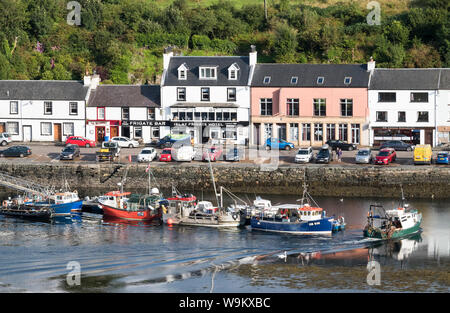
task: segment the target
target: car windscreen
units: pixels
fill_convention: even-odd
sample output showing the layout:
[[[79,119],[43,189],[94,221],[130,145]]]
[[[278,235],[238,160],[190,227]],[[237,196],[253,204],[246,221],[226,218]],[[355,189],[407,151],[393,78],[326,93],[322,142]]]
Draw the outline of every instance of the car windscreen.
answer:
[[[382,151],[380,152],[379,152],[378,156],[388,156],[389,154],[389,152],[387,151]]]
[[[3,135],[6,139],[7,138],[11,136],[7,133],[3,133]]]
[[[369,151],[365,150],[361,151],[358,151],[358,155],[362,156],[366,156],[369,155]]]
[[[64,152],[74,152],[75,150],[75,148],[73,147],[65,147],[63,151]]]
[[[171,154],[171,150],[164,149],[162,152],[162,154]]]
[[[327,149],[323,149],[319,151],[318,156],[321,157],[328,157],[329,155],[329,150]]]
[[[297,154],[301,155],[305,155],[309,154],[309,151],[307,150],[299,150]]]
[[[153,152],[150,150],[143,150],[142,149],[141,154],[150,154]]]
[[[438,153],[438,157],[441,158],[449,157],[448,156],[448,154],[446,153]]]

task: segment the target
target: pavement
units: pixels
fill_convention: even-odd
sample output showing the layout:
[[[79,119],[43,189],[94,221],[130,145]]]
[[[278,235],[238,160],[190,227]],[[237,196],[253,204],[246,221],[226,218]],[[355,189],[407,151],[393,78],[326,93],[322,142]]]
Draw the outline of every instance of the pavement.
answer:
[[[96,159],[96,152],[100,147],[80,148],[80,157],[73,160],[59,160],[59,154],[63,148],[63,144],[45,143],[27,143],[26,145],[30,147],[33,153],[29,156],[24,158],[0,158],[0,163],[43,164],[63,164],[67,163],[84,164],[97,164]],[[298,149],[293,149],[289,151],[282,150],[282,151],[275,150],[267,151],[263,148],[258,150],[256,147],[242,147],[241,150],[243,156],[239,162],[234,162],[224,161],[222,157],[214,164],[222,164],[228,166],[242,166],[268,164],[272,164],[278,166],[305,166],[304,164],[297,164],[293,161]],[[355,157],[357,151],[343,151],[341,161],[334,160],[329,164],[322,164],[308,163],[306,166],[352,166],[356,167],[373,166],[375,164],[355,164]],[[162,166],[166,166],[172,164],[183,163],[179,166],[184,166],[206,164],[201,159],[205,146],[195,146],[196,153],[193,162],[160,162],[157,157],[152,163]],[[397,160],[391,164],[385,165],[376,165],[385,167],[414,166],[413,161],[413,152],[397,151]],[[131,157],[131,163],[137,163],[137,156],[144,147],[143,145],[137,148],[121,148],[120,159],[118,162],[125,164],[130,163],[130,155]],[[449,165],[433,164],[430,166],[441,167],[450,167]],[[13,143],[3,148],[5,149],[12,145],[25,145],[22,143]],[[156,149],[158,157],[163,149]],[[436,157],[438,151],[434,151],[432,156]],[[372,154],[375,156],[377,152],[375,149]],[[230,150],[225,148],[224,151]],[[313,152],[317,153],[318,149]]]

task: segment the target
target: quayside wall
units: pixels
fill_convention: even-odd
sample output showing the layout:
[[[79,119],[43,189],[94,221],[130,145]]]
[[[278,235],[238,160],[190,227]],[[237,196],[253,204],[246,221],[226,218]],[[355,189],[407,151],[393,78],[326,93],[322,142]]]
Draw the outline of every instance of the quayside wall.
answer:
[[[377,197],[398,198],[400,194],[400,185],[402,185],[407,198],[450,198],[450,167],[426,166],[401,166],[393,167],[371,166],[334,166],[297,165],[281,166],[272,170],[264,170],[260,166],[251,164],[222,164],[218,163],[213,165],[213,171],[217,186],[221,185],[235,193],[301,195],[303,182],[305,177],[311,196],[359,197]],[[135,192],[144,192],[148,186],[147,164],[80,164],[67,162],[63,164],[28,164],[6,163],[0,164],[0,171],[5,173],[41,184],[61,188],[67,183],[71,189],[76,189],[83,196],[94,196],[110,190],[119,190],[118,183],[126,177],[124,190]],[[156,181],[162,190],[170,190],[173,184],[182,192],[197,193],[214,191],[208,164],[194,164],[190,163],[176,164],[161,164],[156,163],[151,165],[152,183]],[[7,192],[4,188],[0,187],[2,191]]]

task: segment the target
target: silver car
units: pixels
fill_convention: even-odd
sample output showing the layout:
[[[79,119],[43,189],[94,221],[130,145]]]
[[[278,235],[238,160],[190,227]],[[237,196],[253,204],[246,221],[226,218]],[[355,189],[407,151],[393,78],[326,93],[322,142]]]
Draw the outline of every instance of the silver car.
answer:
[[[363,164],[369,164],[373,162],[372,150],[369,148],[363,148],[359,150],[356,155],[355,158],[356,163]]]

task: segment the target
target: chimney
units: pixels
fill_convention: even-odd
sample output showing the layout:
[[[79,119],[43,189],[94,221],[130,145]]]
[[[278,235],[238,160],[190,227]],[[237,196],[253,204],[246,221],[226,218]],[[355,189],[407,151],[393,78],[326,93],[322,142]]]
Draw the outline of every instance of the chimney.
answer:
[[[257,61],[257,54],[256,47],[255,45],[251,45],[251,50],[249,54],[249,65],[251,66],[256,65]]]
[[[83,81],[84,79],[84,86],[90,86],[91,84],[91,79],[92,77],[88,75],[85,75]]]
[[[169,65],[170,60],[173,55],[172,47],[166,47],[165,49],[164,47],[163,62],[163,70],[167,70]]]
[[[99,85],[101,80],[100,75],[96,74],[94,74],[91,79],[91,87],[94,91]]]
[[[367,71],[372,71],[376,68],[375,67],[376,62],[374,61],[372,56],[371,55],[369,62],[367,64]]]

